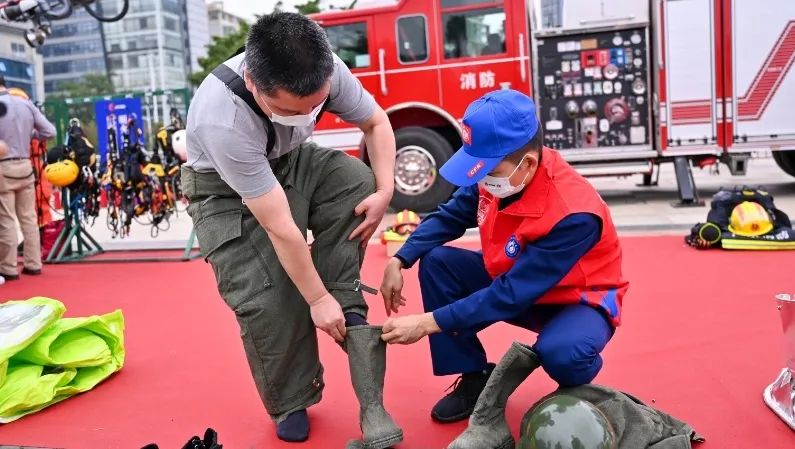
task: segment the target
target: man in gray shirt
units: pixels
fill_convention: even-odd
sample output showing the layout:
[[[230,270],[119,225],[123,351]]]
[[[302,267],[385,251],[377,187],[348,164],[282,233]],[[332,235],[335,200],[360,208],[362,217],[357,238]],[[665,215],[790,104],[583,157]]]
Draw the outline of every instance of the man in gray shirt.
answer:
[[[0,119],[0,139],[8,145],[8,153],[0,159],[3,181],[0,185],[0,274],[7,280],[15,280],[19,278],[17,263],[17,254],[18,238],[15,217],[18,221],[24,238],[24,253],[23,274],[32,275],[40,275],[42,266],[39,229],[36,214],[34,176],[30,148],[31,139],[35,130],[38,138],[47,139],[55,136],[55,128],[34,105],[31,101],[9,94],[4,79],[0,74],[0,99],[7,111],[5,116]]]
[[[261,17],[250,29],[245,52],[225,62],[203,81],[191,103],[187,121],[188,160],[182,171],[183,189],[191,202],[188,211],[193,220],[203,254],[213,269],[221,296],[237,316],[248,361],[263,403],[277,426],[277,435],[285,441],[305,441],[310,429],[305,409],[321,400],[323,382],[315,326],[337,340],[348,354],[352,382],[361,406],[362,443],[366,449],[382,449],[402,440],[402,432],[383,408],[382,395],[385,367],[385,350],[380,327],[368,325],[359,274],[366,246],[388,207],[394,188],[395,139],[388,117],[339,58],[333,54],[323,29],[300,14],[281,13]],[[344,153],[304,142],[313,132],[318,117],[324,109],[361,128],[372,168]],[[310,251],[305,238],[308,228],[314,236]]]

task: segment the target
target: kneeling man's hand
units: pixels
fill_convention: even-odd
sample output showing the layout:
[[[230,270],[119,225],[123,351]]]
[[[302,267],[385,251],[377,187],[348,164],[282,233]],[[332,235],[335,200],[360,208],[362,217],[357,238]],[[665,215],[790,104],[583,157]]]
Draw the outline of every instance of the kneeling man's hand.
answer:
[[[396,317],[387,319],[383,326],[382,340],[391,344],[411,344],[430,334],[441,332],[431,312],[419,315],[412,315],[401,317]]]

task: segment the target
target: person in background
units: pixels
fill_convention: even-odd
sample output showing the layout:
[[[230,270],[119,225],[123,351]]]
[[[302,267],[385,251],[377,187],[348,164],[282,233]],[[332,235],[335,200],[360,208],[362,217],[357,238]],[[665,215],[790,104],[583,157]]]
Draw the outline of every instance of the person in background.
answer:
[[[7,280],[18,280],[17,255],[18,239],[16,221],[18,221],[24,238],[24,260],[22,273],[28,275],[40,275],[42,271],[41,249],[35,202],[35,179],[30,158],[30,145],[32,137],[47,139],[55,136],[56,132],[55,128],[31,102],[17,96],[9,94],[4,77],[0,74],[0,102],[6,110],[6,115],[0,118],[0,140],[4,141],[8,149],[6,154],[0,157],[0,171],[4,179],[0,187],[0,274]]]

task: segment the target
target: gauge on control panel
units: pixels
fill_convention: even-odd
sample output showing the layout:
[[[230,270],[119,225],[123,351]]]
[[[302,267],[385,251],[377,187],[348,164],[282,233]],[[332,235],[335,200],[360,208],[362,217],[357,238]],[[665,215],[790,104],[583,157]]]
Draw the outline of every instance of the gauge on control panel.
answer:
[[[596,102],[593,100],[588,99],[590,100],[586,100],[583,104],[583,108],[582,108],[584,113],[589,116],[593,116],[596,115],[598,107]]]
[[[608,80],[612,80],[618,77],[619,73],[619,71],[618,67],[614,64],[610,63],[603,68],[603,72],[604,78]]]
[[[644,81],[640,78],[637,78],[633,81],[632,86],[632,90],[635,95],[643,95],[646,91],[646,85]]]
[[[628,117],[630,110],[626,102],[621,98],[613,98],[606,103],[604,109],[604,113],[610,124],[619,124],[624,122]]]
[[[579,111],[579,107],[576,101],[570,100],[572,101],[568,101],[565,105],[565,110],[568,116],[572,118],[576,117]]]

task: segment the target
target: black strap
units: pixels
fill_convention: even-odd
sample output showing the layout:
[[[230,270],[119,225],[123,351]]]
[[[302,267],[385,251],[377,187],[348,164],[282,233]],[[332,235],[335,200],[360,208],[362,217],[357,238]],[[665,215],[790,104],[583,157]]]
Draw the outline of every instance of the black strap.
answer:
[[[266,155],[270,154],[275,144],[276,138],[276,134],[271,120],[262,110],[256,102],[251,92],[245,87],[245,83],[242,77],[229,67],[222,63],[212,71],[212,74],[224,83],[231,91],[245,102],[249,107],[253,111],[265,121],[267,129],[267,134],[268,138],[266,150]]]

